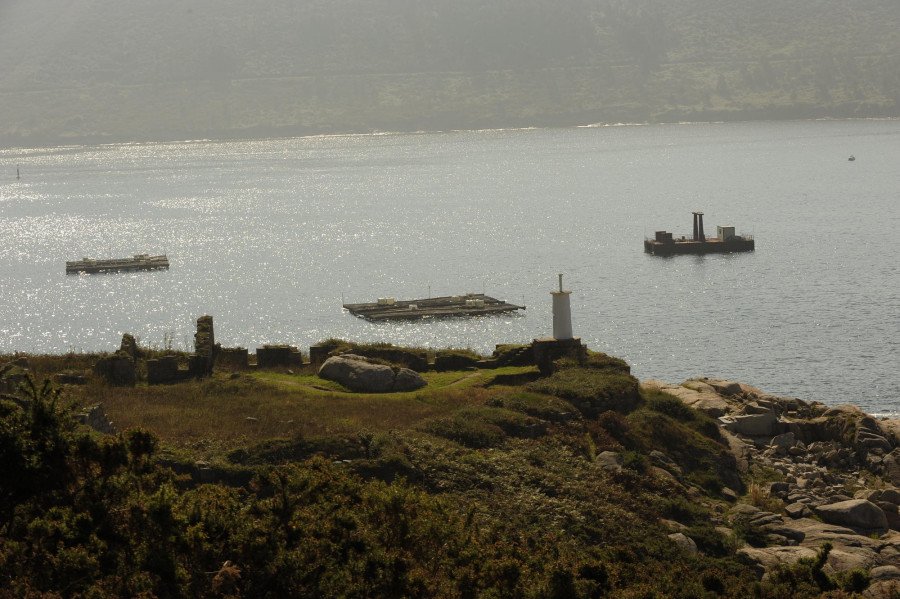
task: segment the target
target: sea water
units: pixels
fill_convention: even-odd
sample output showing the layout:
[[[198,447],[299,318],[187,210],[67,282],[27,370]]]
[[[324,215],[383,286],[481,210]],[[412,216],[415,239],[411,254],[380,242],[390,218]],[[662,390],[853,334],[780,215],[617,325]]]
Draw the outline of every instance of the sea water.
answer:
[[[497,343],[523,343],[552,334],[551,296],[561,272],[571,295],[573,331],[589,348],[626,359],[635,376],[678,383],[697,375],[739,380],[769,393],[834,404],[851,403],[876,414],[900,412],[900,285],[898,279],[900,121],[870,120],[599,127],[435,133],[329,136],[253,141],[120,144],[0,151],[0,352],[114,351],[126,331],[148,346],[190,350],[197,317],[213,315],[216,340],[227,346],[295,345],[303,349],[330,337],[434,348],[459,347],[489,354]],[[359,319],[344,311],[341,304],[468,293],[483,293],[528,307],[508,316],[376,323]],[[756,252],[663,258],[643,253],[643,239],[660,229],[691,236],[693,211],[703,211],[707,236],[724,224],[756,238]],[[167,253],[172,265],[168,271],[66,276],[66,260],[123,257],[137,253]]]

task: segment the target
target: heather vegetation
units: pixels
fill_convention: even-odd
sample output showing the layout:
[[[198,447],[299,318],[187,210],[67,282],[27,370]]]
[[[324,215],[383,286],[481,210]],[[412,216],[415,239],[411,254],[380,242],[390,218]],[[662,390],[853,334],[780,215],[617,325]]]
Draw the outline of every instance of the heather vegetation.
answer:
[[[22,145],[92,140],[103,141],[283,136],[316,133],[466,129],[494,127],[561,126],[598,123],[800,118],[897,117],[900,8],[891,0],[804,0],[799,2],[716,0],[571,0],[562,5],[552,0],[376,2],[365,1],[240,3],[197,0],[188,3],[165,0],[142,6],[107,0],[91,0],[73,8],[39,0],[7,7],[0,22],[0,93],[4,106],[0,143]]]
[[[760,538],[750,525],[729,535],[714,526],[715,515],[729,500],[722,490],[751,494],[754,482],[740,478],[712,420],[663,392],[639,390],[624,361],[590,351],[584,359],[563,358],[549,377],[536,376],[533,365],[425,373],[430,385],[416,392],[366,395],[322,384],[312,371],[218,372],[203,380],[158,386],[112,387],[94,380],[79,386],[35,382],[65,370],[84,368],[91,361],[84,356],[30,356],[30,377],[0,403],[0,597],[820,597],[848,597],[867,583],[865,572],[831,573],[822,569],[830,547],[822,547],[819,557],[778,569],[764,582],[736,551],[743,542]],[[72,409],[101,401],[121,432],[106,436],[74,423]],[[667,536],[674,526],[695,542],[700,552],[689,553]],[[621,469],[602,469],[599,456],[610,450],[623,457]],[[367,349],[416,355],[422,351],[382,346]],[[676,465],[664,472],[656,466],[662,458]],[[503,383],[531,372],[525,384]]]

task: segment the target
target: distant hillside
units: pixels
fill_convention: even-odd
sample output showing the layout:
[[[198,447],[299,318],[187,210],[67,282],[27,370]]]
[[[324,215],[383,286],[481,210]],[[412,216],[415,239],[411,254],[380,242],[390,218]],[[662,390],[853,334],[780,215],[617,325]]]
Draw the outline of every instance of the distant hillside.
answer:
[[[900,116],[900,5],[894,0],[799,0],[789,3],[773,0],[481,0],[266,0],[254,3],[225,0],[159,0],[149,3],[94,0],[9,0],[0,5],[0,144],[25,146],[71,142],[236,137],[360,131],[566,125],[602,122],[877,116]]]

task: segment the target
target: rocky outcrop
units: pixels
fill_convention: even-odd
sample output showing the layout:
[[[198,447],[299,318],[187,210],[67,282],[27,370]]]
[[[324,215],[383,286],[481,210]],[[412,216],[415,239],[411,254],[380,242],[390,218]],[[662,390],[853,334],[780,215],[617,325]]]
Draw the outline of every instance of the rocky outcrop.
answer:
[[[715,392],[713,388],[707,385],[699,385],[692,387],[667,383],[653,379],[642,382],[642,387],[661,390],[678,398],[685,404],[714,418],[722,416],[727,412],[728,404],[724,399]]]
[[[696,378],[677,385],[651,379],[642,383],[642,387],[663,391],[717,420],[721,427],[723,446],[734,456],[739,472],[769,478],[769,482],[753,485],[747,494],[722,513],[719,529],[746,539],[740,553],[757,563],[761,576],[775,564],[792,563],[803,557],[814,557],[826,542],[832,544],[826,567],[828,571],[868,570],[872,583],[865,596],[875,596],[894,585],[900,590],[900,452],[898,445],[899,421],[877,419],[850,405],[828,407],[820,403],[772,396],[750,386],[720,379]],[[675,543],[684,548],[684,544],[670,536]]]
[[[350,389],[357,392],[376,393],[410,391],[426,386],[426,381],[416,372],[407,368],[397,368],[382,364],[370,362],[363,357],[351,354],[344,354],[327,359],[317,374],[322,378],[337,382]]]

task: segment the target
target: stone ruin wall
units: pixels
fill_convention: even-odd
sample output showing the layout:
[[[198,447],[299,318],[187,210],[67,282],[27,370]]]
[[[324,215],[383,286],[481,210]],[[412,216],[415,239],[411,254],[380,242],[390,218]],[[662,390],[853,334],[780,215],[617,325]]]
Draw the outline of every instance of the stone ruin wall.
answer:
[[[287,345],[266,345],[257,349],[257,367],[262,368],[289,367],[299,367],[303,365],[302,354],[296,347]]]

